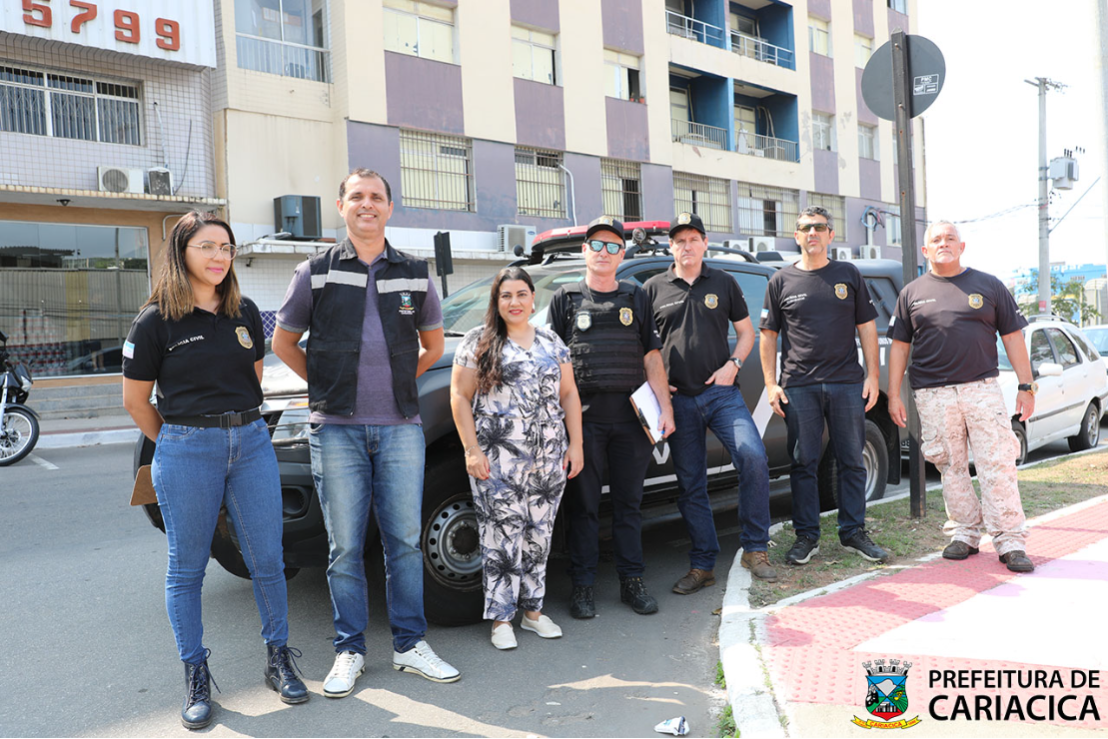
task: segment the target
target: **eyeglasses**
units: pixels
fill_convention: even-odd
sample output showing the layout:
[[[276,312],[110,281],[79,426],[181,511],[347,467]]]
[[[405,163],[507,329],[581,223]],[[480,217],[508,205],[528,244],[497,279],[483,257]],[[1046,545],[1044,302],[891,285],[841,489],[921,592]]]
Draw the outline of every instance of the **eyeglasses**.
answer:
[[[587,242],[586,242],[589,248],[594,252],[598,253],[604,250],[606,250],[608,254],[615,255],[624,249],[624,245],[619,243],[611,242],[607,242],[600,240],[592,240]]]
[[[223,256],[229,260],[233,260],[237,253],[237,249],[235,245],[229,244],[219,244],[209,241],[205,241],[198,244],[188,244],[187,247],[199,249],[205,258],[212,258],[218,253],[222,253]]]
[[[814,230],[818,233],[822,233],[829,230],[828,224],[824,223],[807,223],[797,225],[797,231],[804,233]]]

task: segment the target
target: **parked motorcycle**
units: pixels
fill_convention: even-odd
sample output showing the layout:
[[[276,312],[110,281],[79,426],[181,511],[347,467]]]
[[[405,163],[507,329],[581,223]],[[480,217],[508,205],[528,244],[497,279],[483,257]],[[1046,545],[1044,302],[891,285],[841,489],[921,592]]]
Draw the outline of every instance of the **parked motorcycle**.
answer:
[[[37,414],[31,409],[24,405],[33,382],[30,373],[22,363],[13,363],[9,360],[6,348],[7,336],[0,330],[0,405],[0,466],[6,466],[19,461],[32,451],[39,438],[39,420]]]

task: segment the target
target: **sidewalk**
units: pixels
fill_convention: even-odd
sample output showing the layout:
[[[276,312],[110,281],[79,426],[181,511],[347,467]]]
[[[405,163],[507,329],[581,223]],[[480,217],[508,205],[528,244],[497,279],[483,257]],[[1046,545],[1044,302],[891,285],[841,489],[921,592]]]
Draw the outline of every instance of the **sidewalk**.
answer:
[[[868,574],[755,611],[748,607],[749,573],[735,561],[730,572],[720,631],[720,649],[736,724],[743,737],[871,737],[877,729],[908,729],[910,736],[1108,736],[1108,634],[1104,628],[1108,599],[1108,495],[1029,520],[1028,553],[1038,569],[1030,575],[1016,575],[1001,564],[987,539],[977,555],[962,561],[942,560],[937,553],[917,562],[899,562],[875,576]],[[897,659],[901,668],[911,662],[905,681],[907,711],[884,719],[867,711],[867,664],[875,671]],[[868,723],[911,722],[918,715],[918,725],[874,726]],[[1043,670],[1043,685],[1025,684]],[[1099,669],[1096,688],[1083,683]],[[873,682],[891,687],[879,674]],[[1051,684],[1056,670],[1060,683]]]
[[[40,421],[40,437],[35,449],[53,449],[117,443],[133,443],[138,437],[139,432],[130,416],[124,413],[93,418],[49,419]]]

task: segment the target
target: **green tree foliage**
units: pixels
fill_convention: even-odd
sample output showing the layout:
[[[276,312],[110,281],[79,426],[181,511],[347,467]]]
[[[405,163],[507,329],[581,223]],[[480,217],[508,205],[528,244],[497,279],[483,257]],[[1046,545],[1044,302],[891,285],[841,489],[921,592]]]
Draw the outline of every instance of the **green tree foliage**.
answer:
[[[1100,314],[1086,299],[1082,278],[1076,277],[1064,282],[1057,274],[1050,274],[1051,312],[1079,325],[1082,319],[1086,322],[1100,318]],[[1038,314],[1038,272],[1034,268],[1025,280],[1017,284],[1013,292],[1022,313],[1027,316]],[[1020,296],[1030,296],[1031,300],[1020,300]]]

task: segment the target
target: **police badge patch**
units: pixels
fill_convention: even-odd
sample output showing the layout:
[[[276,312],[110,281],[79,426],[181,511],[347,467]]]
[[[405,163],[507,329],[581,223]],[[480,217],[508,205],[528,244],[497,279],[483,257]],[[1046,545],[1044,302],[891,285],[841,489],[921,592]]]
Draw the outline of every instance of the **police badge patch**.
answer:
[[[619,312],[619,319],[622,325],[629,326],[633,323],[633,312],[631,308],[621,308]]]
[[[842,283],[837,283],[834,287],[836,297],[842,300],[846,299],[848,296],[848,289],[846,284]]]
[[[710,309],[714,309],[718,307],[718,296],[715,294],[707,294],[704,299],[705,305]]]
[[[591,315],[587,312],[578,312],[576,319],[576,324],[578,329],[582,331],[586,331],[591,327],[592,323]]]
[[[252,349],[254,345],[253,341],[248,329],[245,327],[240,326],[235,329],[236,336],[241,346],[247,349]]]
[[[681,213],[678,217],[677,221],[679,225],[686,225],[690,224],[691,220],[691,214],[687,213]]]
[[[983,305],[983,299],[982,295],[974,293],[968,296],[968,301],[970,306],[975,309],[980,309]]]

